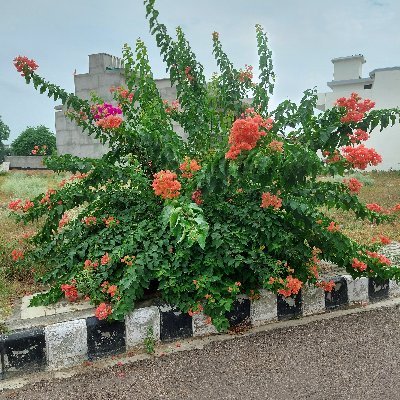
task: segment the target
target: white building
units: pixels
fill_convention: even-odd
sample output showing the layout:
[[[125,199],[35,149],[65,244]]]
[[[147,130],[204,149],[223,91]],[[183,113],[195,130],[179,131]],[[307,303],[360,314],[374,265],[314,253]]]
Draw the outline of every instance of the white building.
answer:
[[[74,74],[75,95],[85,100],[89,100],[93,91],[105,101],[112,102],[112,96],[110,92],[110,87],[126,86],[123,67],[120,58],[104,53],[89,55],[89,72],[81,74]],[[99,158],[108,151],[108,147],[102,144],[96,139],[81,131],[83,130],[76,123],[65,116],[66,107],[61,105],[55,107],[55,117],[56,141],[58,154],[71,154],[75,156],[82,157]],[[168,78],[155,80],[162,99],[171,102],[177,98],[176,87],[172,87]],[[184,137],[183,129],[176,123],[172,126],[176,132]]]
[[[352,56],[336,58],[332,60],[334,67],[333,80],[327,83],[332,92],[318,94],[318,103],[317,108],[323,110],[331,108],[339,97],[348,97],[353,91],[364,99],[368,98],[376,103],[375,109],[390,108],[400,107],[400,67],[382,68],[376,69],[370,72],[368,77],[362,77],[362,66],[366,62],[363,55],[356,55]],[[366,146],[375,148],[384,161],[375,168],[382,170],[390,170],[388,169],[400,170],[400,123],[392,127],[389,127],[380,132],[378,128],[373,131],[370,138],[366,143]]]

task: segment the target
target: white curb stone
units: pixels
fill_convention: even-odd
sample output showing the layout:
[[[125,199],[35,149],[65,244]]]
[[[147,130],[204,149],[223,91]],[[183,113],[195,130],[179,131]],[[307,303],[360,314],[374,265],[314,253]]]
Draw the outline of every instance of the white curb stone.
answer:
[[[325,293],[323,289],[312,285],[305,285],[302,290],[302,300],[303,314],[304,316],[309,315],[325,312]]]
[[[152,306],[138,309],[133,311],[125,317],[126,337],[126,344],[127,348],[132,347],[143,344],[144,341],[148,333],[148,329],[150,326],[153,330],[153,336],[156,341],[160,341],[160,313],[158,307]]]
[[[192,318],[192,325],[193,337],[201,336],[206,335],[213,334],[217,334],[218,332],[214,325],[206,323],[207,317],[204,313],[201,312],[201,313],[193,315]]]
[[[88,351],[87,342],[87,336],[86,319],[79,319],[55,324],[45,327],[45,333],[47,360],[48,369],[57,369],[78,364],[86,360]]]
[[[394,280],[389,280],[389,296],[391,297],[395,297],[400,296],[400,287],[399,283],[398,283]]]
[[[348,291],[348,296],[349,304],[354,303],[369,302],[368,287],[368,278],[364,277],[354,279],[349,275],[343,275],[347,281]]]
[[[253,300],[251,303],[250,315],[252,324],[256,326],[263,324],[264,322],[277,320],[277,298],[276,294],[266,290],[260,290],[261,297],[257,300]]]

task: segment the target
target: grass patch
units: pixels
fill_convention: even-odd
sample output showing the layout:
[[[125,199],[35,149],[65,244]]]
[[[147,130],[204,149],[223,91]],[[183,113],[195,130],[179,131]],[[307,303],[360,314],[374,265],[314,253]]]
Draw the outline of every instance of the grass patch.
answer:
[[[373,238],[378,236],[379,234],[387,236],[392,240],[400,242],[400,218],[397,217],[393,222],[388,222],[377,225],[369,222],[356,219],[353,213],[340,210],[331,209],[326,211],[331,218],[342,226],[342,231],[353,239],[363,244],[370,244]],[[359,195],[360,200],[366,204],[371,203],[377,203],[386,208],[391,208],[395,205],[400,203],[400,171],[391,171],[389,172],[376,172],[364,173],[363,175],[374,182],[371,184],[365,184]]]
[[[11,171],[0,175],[0,323],[11,313],[13,304],[19,298],[43,289],[43,286],[35,282],[34,277],[35,271],[41,270],[42,266],[29,264],[29,262],[16,262],[12,260],[11,251],[15,249],[26,251],[29,247],[24,238],[32,235],[37,231],[40,226],[40,222],[28,225],[24,225],[15,221],[10,215],[8,208],[8,202],[13,199],[20,198],[25,199],[34,197],[44,192],[50,187],[56,188],[59,181],[65,177],[65,175],[58,175],[50,171],[36,171],[20,172]]]

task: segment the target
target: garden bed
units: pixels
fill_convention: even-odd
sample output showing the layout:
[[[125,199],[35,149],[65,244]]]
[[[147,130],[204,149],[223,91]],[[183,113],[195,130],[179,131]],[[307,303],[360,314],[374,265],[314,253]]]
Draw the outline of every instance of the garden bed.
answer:
[[[0,321],[3,320],[13,312],[13,308],[23,296],[28,295],[46,288],[34,281],[32,269],[39,266],[25,266],[24,270],[19,271],[14,269],[13,262],[10,255],[12,249],[24,235],[31,234],[35,231],[35,226],[27,227],[20,224],[16,224],[9,214],[7,206],[10,200],[17,198],[30,198],[56,185],[66,175],[59,175],[49,171],[29,171],[21,172],[12,171],[0,175],[0,304]],[[362,173],[363,178],[357,177],[367,183],[361,190],[360,197],[365,203],[376,202],[388,207],[392,204],[400,203],[400,172],[395,171],[391,172],[378,172]],[[400,223],[398,219],[394,221],[376,225],[357,220],[350,213],[334,210],[328,210],[332,217],[341,224],[343,230],[351,237],[364,243],[368,243],[379,234],[385,235],[396,241],[400,242]],[[346,273],[344,269],[334,264],[327,262],[322,262],[321,267],[322,276],[328,278]],[[395,261],[400,263],[400,257]],[[40,221],[36,226],[40,227]],[[395,243],[393,248],[397,248]]]

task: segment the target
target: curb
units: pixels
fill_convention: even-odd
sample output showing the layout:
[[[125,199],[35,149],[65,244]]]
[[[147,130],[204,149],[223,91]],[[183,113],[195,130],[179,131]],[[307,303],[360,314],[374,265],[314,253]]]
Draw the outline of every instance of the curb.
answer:
[[[215,327],[205,324],[205,315],[199,314],[192,317],[166,305],[160,305],[136,309],[125,317],[125,321],[99,321],[96,317],[81,318],[36,328],[22,330],[6,334],[0,335],[0,360],[1,364],[0,379],[12,378],[32,372],[55,370],[78,365],[87,360],[93,360],[126,352],[130,348],[142,345],[150,326],[156,341],[167,342],[186,338],[217,334]],[[295,296],[287,298],[262,290],[260,300],[251,300],[242,295],[238,297],[231,312],[227,316],[232,327],[247,321],[253,326],[259,326],[267,323],[324,313],[351,306],[361,306],[400,295],[400,286],[394,281],[365,278],[353,279],[347,275],[333,277],[336,286],[331,293],[325,293],[322,289],[309,286],[305,287]]]

